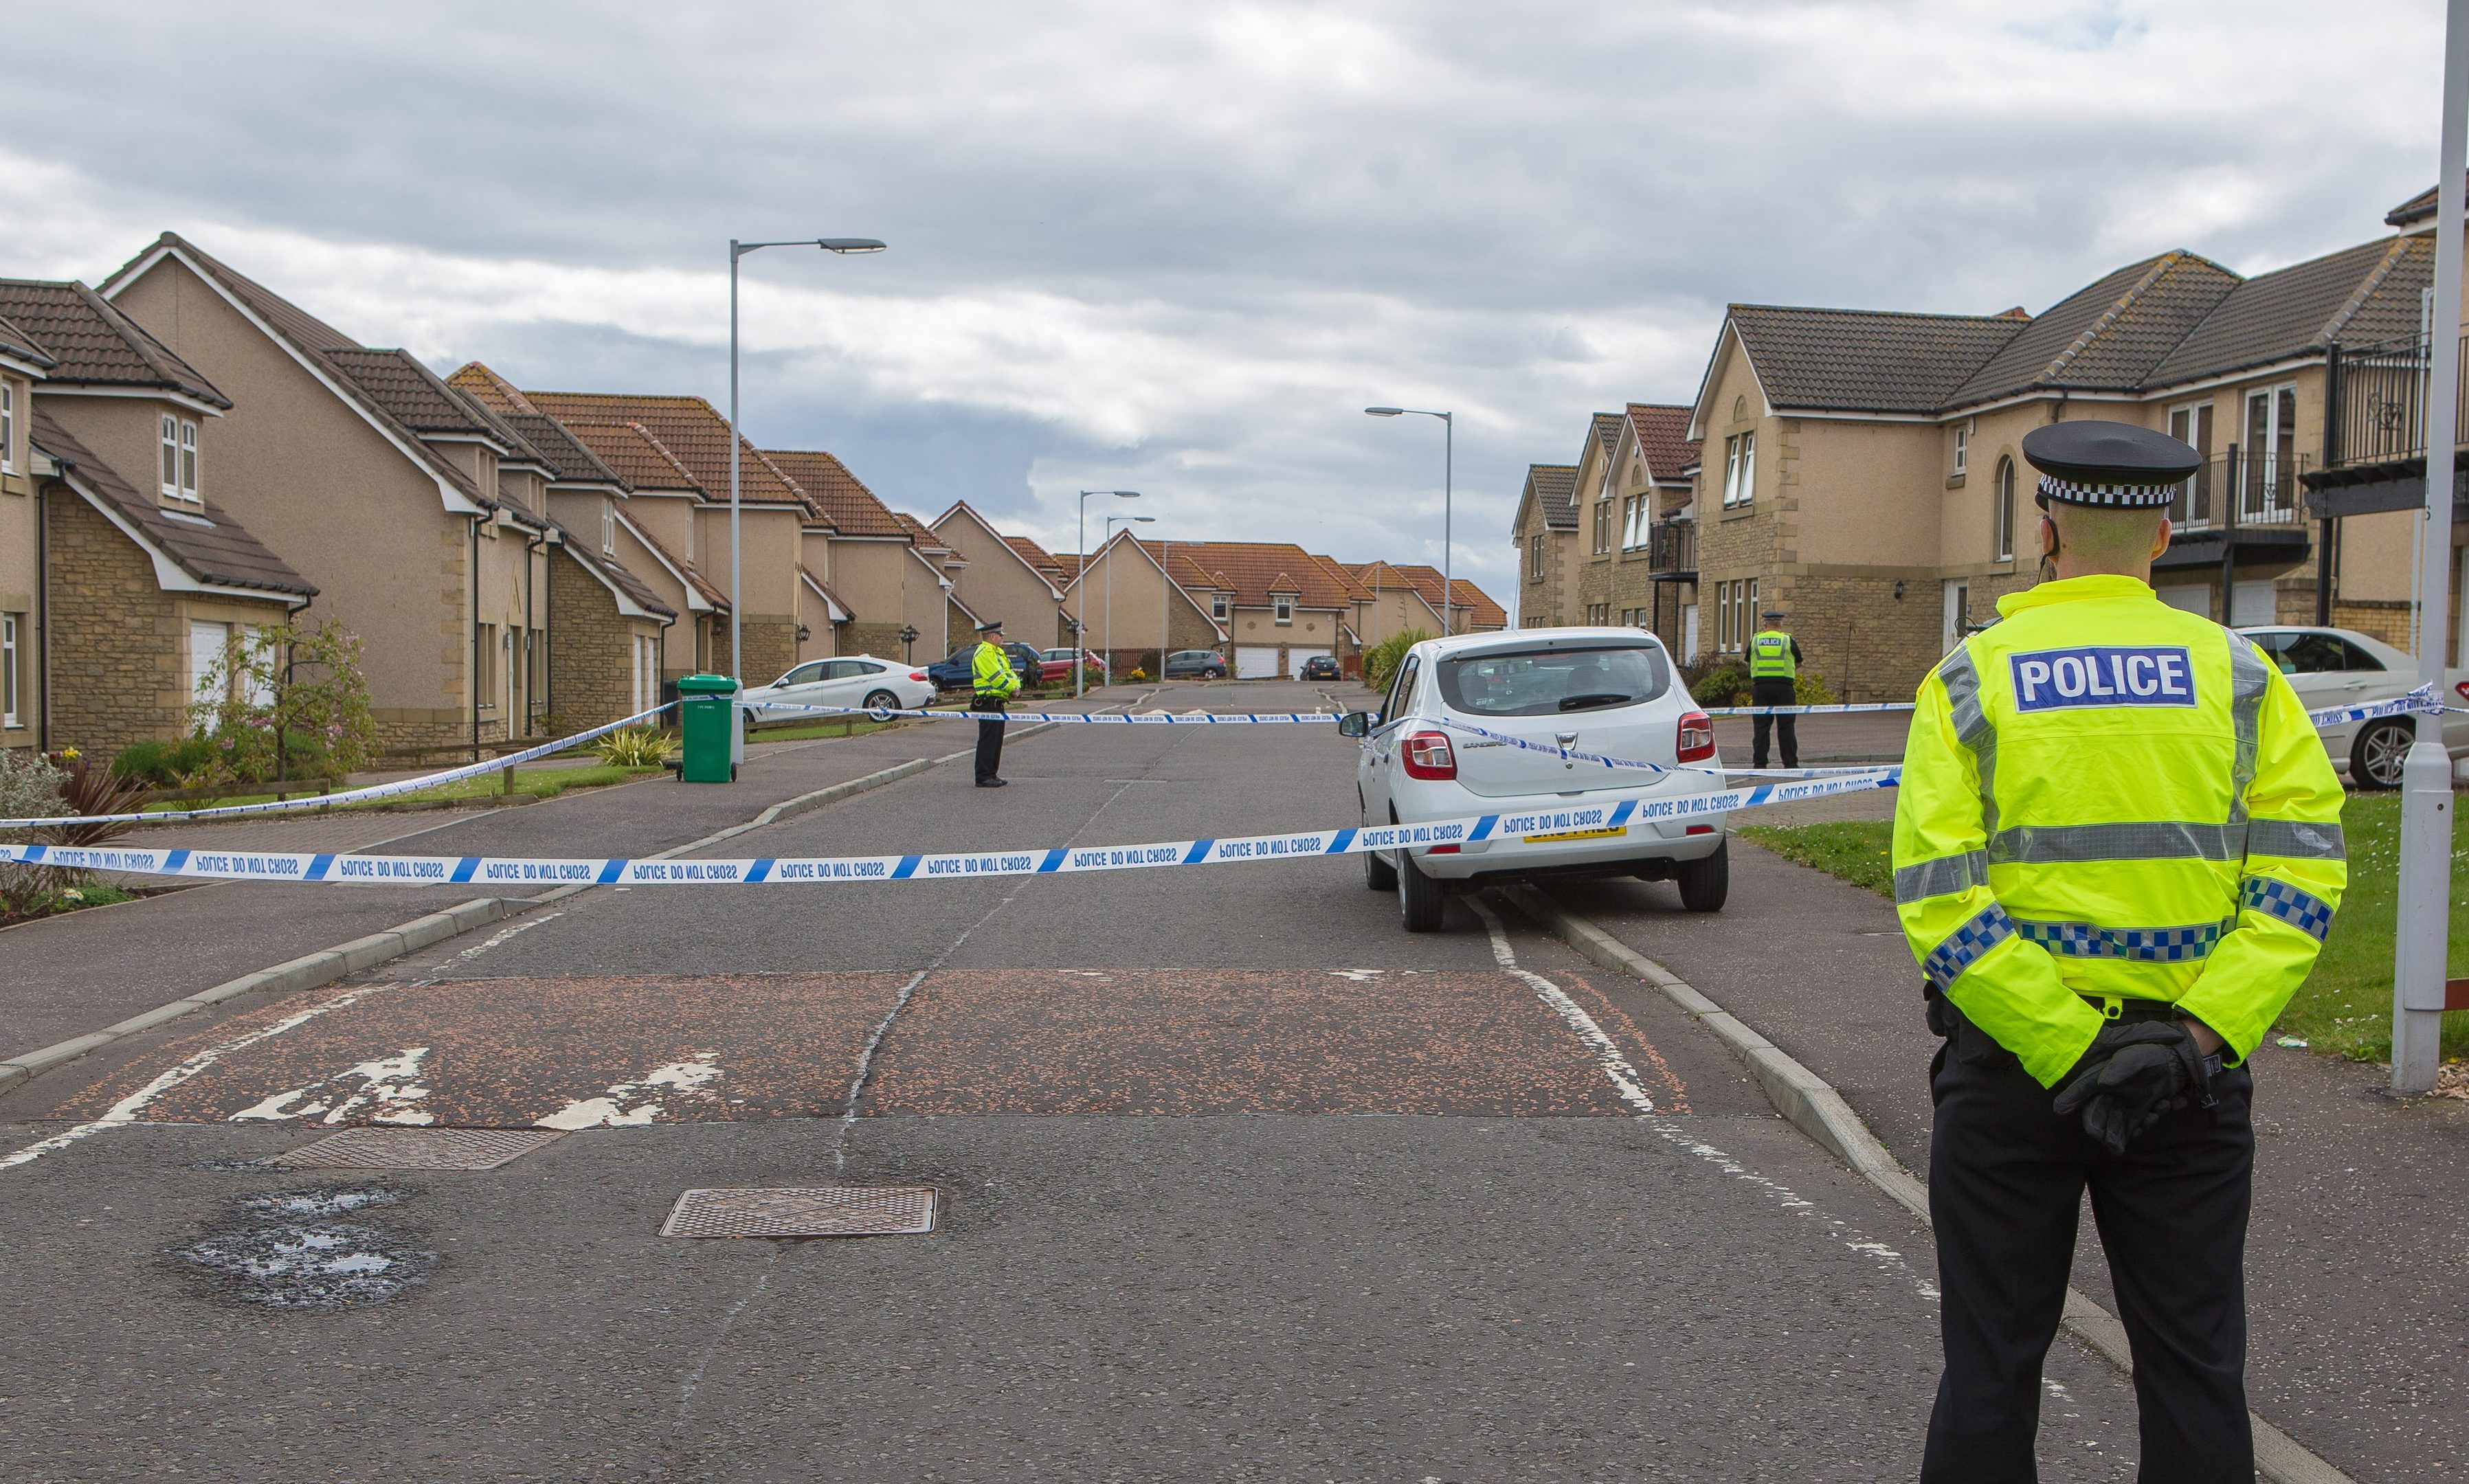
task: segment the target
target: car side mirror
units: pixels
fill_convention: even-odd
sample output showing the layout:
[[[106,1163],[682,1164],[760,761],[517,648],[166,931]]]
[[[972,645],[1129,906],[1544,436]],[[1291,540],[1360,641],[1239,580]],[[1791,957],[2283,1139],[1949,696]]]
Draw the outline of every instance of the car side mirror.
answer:
[[[1357,712],[1342,716],[1338,722],[1338,733],[1342,738],[1360,739],[1368,736],[1372,719],[1367,713]]]

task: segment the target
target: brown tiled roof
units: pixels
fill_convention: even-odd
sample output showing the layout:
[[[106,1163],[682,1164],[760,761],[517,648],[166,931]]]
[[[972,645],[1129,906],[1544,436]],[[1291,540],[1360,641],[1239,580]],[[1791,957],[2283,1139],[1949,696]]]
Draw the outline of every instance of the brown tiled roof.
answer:
[[[2384,218],[2387,223],[2395,227],[2407,227],[2433,217],[2437,211],[2439,186],[2431,185],[2423,191],[2392,209]]]
[[[1472,624],[1506,623],[1506,611],[1469,580],[1451,578],[1448,585],[1455,606]],[[1393,565],[1393,570],[1411,583],[1436,612],[1440,610],[1442,575],[1438,569],[1426,564]]]
[[[2163,385],[2224,374],[2323,349],[2333,341],[2365,344],[2413,336],[2419,324],[2421,292],[2432,281],[2433,242],[2423,235],[2378,240],[2244,281],[2224,297],[2218,306],[2148,377],[2149,384]]]
[[[647,430],[693,475],[695,483],[713,501],[727,501],[729,488],[729,441],[727,421],[701,397],[685,396],[549,392],[532,390],[522,394],[537,410],[567,422],[634,422]],[[805,504],[803,491],[742,437],[739,454],[741,501],[750,504]]]
[[[4,317],[0,317],[0,352],[39,367],[48,367],[54,364],[53,358],[34,343],[33,337]]]
[[[1016,553],[1030,565],[1049,577],[1059,577],[1063,570],[1055,559],[1031,538],[1026,537],[1006,535],[1002,538]]]
[[[503,448],[509,461],[533,463],[545,469],[554,466],[508,422],[472,397],[438,377],[414,356],[400,349],[356,349],[327,352],[325,359],[350,378],[371,400],[402,424],[424,436],[484,439]]]
[[[1658,481],[1675,479],[1685,470],[1696,466],[1700,458],[1699,443],[1686,436],[1695,410],[1687,405],[1627,403],[1626,411],[1651,477]]]
[[[1949,406],[1966,405],[2043,388],[2093,391],[2132,391],[2170,354],[2240,282],[2235,273],[2191,252],[2174,251],[2114,270],[2031,319],[1945,400]]]
[[[320,589],[300,576],[212,501],[202,502],[198,517],[180,518],[130,486],[124,478],[65,431],[37,401],[30,428],[34,442],[54,460],[68,468],[77,485],[107,502],[116,513],[194,579],[218,585],[248,588],[288,597],[312,598]]]
[[[1369,587],[1360,582],[1351,569],[1324,555],[1312,554],[1312,559],[1346,594],[1350,601],[1370,601],[1373,595]]]
[[[704,492],[689,470],[639,423],[560,420],[560,424],[581,445],[625,480],[635,490]]]
[[[585,540],[560,526],[564,547],[579,563],[590,570],[639,606],[671,619],[679,616],[677,610],[658,596],[655,590],[612,557],[602,555],[594,542]]]
[[[1528,485],[1543,514],[1548,529],[1576,529],[1580,522],[1575,498],[1576,468],[1572,466],[1530,465]]]
[[[1929,314],[1737,304],[1730,307],[1729,323],[1748,354],[1769,401],[1778,408],[1882,412],[1934,413],[1947,404],[1955,390],[2025,327],[2022,322],[1996,316]]]
[[[833,454],[819,450],[770,450],[764,455],[804,490],[810,501],[830,520],[839,533],[850,536],[886,537],[906,535],[888,508]]]
[[[671,553],[646,530],[621,514],[620,518],[631,534],[701,596],[717,611],[726,612],[729,606],[726,593],[699,573],[693,565]]]
[[[221,409],[233,404],[200,374],[85,285],[72,282],[0,280],[0,314],[24,338],[24,347],[51,362],[46,377],[54,384],[156,388],[179,393]]]
[[[1293,543],[1205,541],[1172,542],[1175,557],[1190,562],[1194,569],[1188,580],[1178,567],[1175,580],[1230,591],[1235,604],[1251,606],[1267,606],[1274,592],[1297,593],[1304,606],[1319,609],[1346,608],[1350,601],[1350,579]]]
[[[1215,575],[1194,559],[1182,541],[1165,542],[1135,538],[1154,562],[1160,559],[1162,547],[1169,549],[1168,567],[1171,580],[1187,589],[1214,590]],[[1077,569],[1077,558],[1073,554],[1060,554],[1055,559],[1065,581]],[[1201,543],[1189,543],[1192,549],[1198,549]]]
[[[447,377],[448,383],[501,416],[521,415],[539,416],[542,415],[517,387],[482,363],[472,360]]]
[[[912,544],[923,550],[949,553],[952,549],[948,542],[919,518],[906,513],[894,512],[894,518],[905,533],[911,537]]]
[[[580,442],[563,424],[545,415],[512,413],[503,415],[503,421],[515,429],[542,457],[555,480],[562,483],[613,486],[622,490],[628,488],[622,476]]]
[[[1592,416],[1591,431],[1607,460],[1616,450],[1623,422],[1623,414],[1598,412]]]
[[[104,281],[108,290],[158,251],[173,251],[288,342],[309,363],[332,376],[347,400],[352,401],[374,424],[400,434],[400,442],[427,469],[471,502],[491,510],[498,505],[495,491],[482,491],[459,466],[427,446],[414,430],[401,422],[331,357],[335,353],[361,351],[365,348],[173,233],[166,232],[146,251]]]

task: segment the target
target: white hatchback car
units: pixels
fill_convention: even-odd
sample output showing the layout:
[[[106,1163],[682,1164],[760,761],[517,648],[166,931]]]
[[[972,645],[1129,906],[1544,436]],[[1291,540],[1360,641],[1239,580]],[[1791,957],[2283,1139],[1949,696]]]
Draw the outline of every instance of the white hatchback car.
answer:
[[[791,705],[908,709],[923,708],[935,697],[935,689],[924,670],[867,655],[804,662],[771,684],[748,688],[742,700],[753,723],[826,719],[788,709]]]
[[[1613,801],[1624,798],[1673,799],[1724,790],[1720,767],[1710,719],[1694,703],[1662,644],[1634,628],[1571,628],[1426,640],[1407,651],[1380,710],[1342,718],[1341,735],[1362,739],[1357,787],[1364,825],[1415,824],[1460,817],[1554,812],[1570,816],[1567,827],[1363,856],[1369,887],[1397,892],[1408,931],[1440,929],[1447,893],[1478,882],[1556,876],[1626,876],[1676,881],[1690,911],[1719,911],[1728,893],[1727,837],[1721,813],[1644,822],[1627,820]],[[1562,760],[1560,748],[1694,770],[1660,773]],[[1531,750],[1502,741],[1517,738],[1552,750]]]
[[[2401,650],[2357,631],[2319,627],[2269,626],[2238,629],[2281,669],[2307,710],[2318,711],[2395,699],[2418,685],[2415,659]],[[2411,718],[2380,718],[2317,727],[2335,764],[2344,767],[2354,788],[2391,788],[2400,786],[2402,766],[2415,735]],[[2448,753],[2457,761],[2469,753],[2469,715],[2446,715],[2442,733]],[[2455,706],[2469,701],[2469,670],[2447,669],[2440,699]]]

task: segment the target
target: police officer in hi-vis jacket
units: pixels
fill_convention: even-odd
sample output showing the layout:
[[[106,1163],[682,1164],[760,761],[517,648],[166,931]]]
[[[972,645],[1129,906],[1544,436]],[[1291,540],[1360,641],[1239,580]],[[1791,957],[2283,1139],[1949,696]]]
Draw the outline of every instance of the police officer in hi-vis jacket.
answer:
[[[1001,719],[1010,697],[1020,690],[1022,682],[1004,651],[1002,621],[997,620],[980,624],[981,642],[972,658],[972,710],[991,716],[981,720],[975,757],[975,783],[978,788],[1001,788],[1007,782],[998,775],[1006,721]]]
[[[1921,1475],[1932,1484],[2032,1480],[2043,1358],[2060,1320],[2086,1188],[2133,1351],[2144,1479],[2198,1484],[2255,1477],[2246,1400],[2243,1265],[2253,1156],[2248,1057],[2313,966],[2345,885],[2340,787],[2321,741],[2287,679],[2242,635],[2158,602],[2147,580],[2171,533],[2165,508],[2201,461],[2186,444],[2128,423],[2065,421],[2030,432],[2021,452],[2039,469],[2040,541],[2057,576],[1999,601],[2000,622],[1960,642],[1921,684],[1899,791],[1893,853],[1896,909],[1926,977],[1930,1027],[1945,1038],[1930,1070],[1935,1111],[1928,1178],[1940,1269],[1944,1359]]]

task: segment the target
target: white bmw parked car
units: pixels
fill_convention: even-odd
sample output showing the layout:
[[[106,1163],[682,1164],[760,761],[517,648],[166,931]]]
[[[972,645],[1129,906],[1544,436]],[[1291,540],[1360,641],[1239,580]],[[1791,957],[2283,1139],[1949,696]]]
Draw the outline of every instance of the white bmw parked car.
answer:
[[[2239,629],[2280,668],[2306,708],[2317,711],[2398,698],[2417,687],[2416,661],[2404,651],[2363,633],[2332,628],[2268,626]],[[2399,787],[2402,767],[2415,733],[2408,718],[2379,718],[2318,726],[2336,766],[2344,768],[2355,788],[2390,788]],[[2469,754],[2469,716],[2456,713],[2445,716],[2443,733],[2446,749],[2456,761]],[[2469,703],[2469,670],[2447,669],[2440,699],[2455,706]]]
[[[1724,790],[1719,772],[1655,772],[1562,760],[1558,748],[1669,765],[1719,768],[1711,719],[1694,703],[1662,644],[1637,628],[1580,628],[1485,634],[1425,641],[1407,651],[1380,710],[1342,718],[1340,734],[1362,739],[1357,787],[1364,825],[1413,824],[1471,816],[1558,815],[1536,828],[1456,843],[1363,855],[1370,888],[1396,891],[1408,931],[1438,930],[1448,893],[1483,882],[1554,876],[1623,876],[1675,880],[1688,909],[1709,913],[1722,907],[1728,891],[1727,835],[1719,812],[1641,822],[1620,814],[1619,799],[1674,800]],[[1539,743],[1551,752],[1518,747],[1500,736]]]
[[[917,709],[930,704],[936,693],[924,669],[865,655],[802,662],[769,685],[750,687],[743,697],[751,721],[761,723],[828,719],[786,709],[790,705]]]

